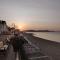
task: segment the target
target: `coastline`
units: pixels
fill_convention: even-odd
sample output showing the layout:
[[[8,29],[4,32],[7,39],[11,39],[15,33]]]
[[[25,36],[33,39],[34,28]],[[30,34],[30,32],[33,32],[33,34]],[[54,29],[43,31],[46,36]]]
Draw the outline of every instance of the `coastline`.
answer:
[[[60,60],[60,43],[52,41],[50,41],[46,39],[40,38],[33,36],[34,35],[30,33],[29,35],[29,33],[25,33],[24,35],[28,40],[32,42],[32,44],[34,44],[40,48],[40,50],[42,53],[51,57],[51,60]]]

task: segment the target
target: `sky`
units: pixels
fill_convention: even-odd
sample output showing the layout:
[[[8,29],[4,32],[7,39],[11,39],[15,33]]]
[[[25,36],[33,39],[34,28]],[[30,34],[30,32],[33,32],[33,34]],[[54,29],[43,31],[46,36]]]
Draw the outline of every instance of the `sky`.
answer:
[[[41,29],[56,30],[60,30],[60,0],[0,0],[0,19],[2,19],[8,22],[6,23],[11,26],[13,23],[17,25],[19,29],[20,27],[21,30],[28,29]]]

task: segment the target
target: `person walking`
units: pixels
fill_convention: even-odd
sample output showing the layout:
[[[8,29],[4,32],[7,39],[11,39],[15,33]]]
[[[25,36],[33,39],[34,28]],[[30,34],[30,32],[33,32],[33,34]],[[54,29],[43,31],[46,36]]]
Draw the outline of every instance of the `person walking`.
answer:
[[[18,51],[19,53],[20,43],[19,39],[18,34],[14,34],[14,38],[13,36],[10,40],[11,45],[12,43],[14,54],[15,52],[15,58],[17,54]]]
[[[20,48],[19,52],[20,50],[21,60],[28,60],[28,58],[25,52],[24,48],[24,44],[27,43],[28,43],[24,38],[24,36],[20,34],[20,38],[19,36],[20,40]]]
[[[24,50],[23,44],[28,42],[25,40],[23,36],[19,36],[19,34],[15,34],[13,38],[9,39],[11,40],[12,47],[13,45],[13,50],[15,54],[15,58],[16,56],[18,51],[20,59],[23,60],[28,60]]]

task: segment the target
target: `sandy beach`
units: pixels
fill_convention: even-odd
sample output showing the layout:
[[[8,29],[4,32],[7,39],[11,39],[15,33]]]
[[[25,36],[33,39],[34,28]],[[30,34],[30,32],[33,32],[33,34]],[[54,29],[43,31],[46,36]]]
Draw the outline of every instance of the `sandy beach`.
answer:
[[[51,41],[44,39],[36,37],[31,34],[24,34],[24,35],[28,40],[32,42],[32,44],[34,44],[38,47],[39,47],[41,53],[42,53],[50,57],[50,60],[60,60],[60,43],[59,43],[52,41]]]

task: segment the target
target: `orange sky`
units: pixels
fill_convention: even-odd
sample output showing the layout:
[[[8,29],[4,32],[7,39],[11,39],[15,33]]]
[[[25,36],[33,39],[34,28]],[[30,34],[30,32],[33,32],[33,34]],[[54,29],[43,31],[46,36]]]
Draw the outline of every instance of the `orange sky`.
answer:
[[[13,24],[15,24],[17,28],[21,30],[33,29],[37,30],[35,29],[41,29],[54,30],[60,30],[60,25],[58,24],[50,24],[52,23],[47,24],[45,23],[41,24],[37,23],[38,24],[30,23],[26,23],[15,21],[13,19],[13,21],[9,23],[8,21],[8,24],[11,24],[8,26],[11,26]]]

